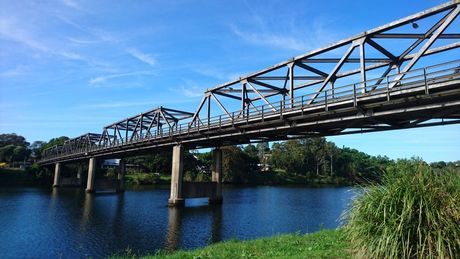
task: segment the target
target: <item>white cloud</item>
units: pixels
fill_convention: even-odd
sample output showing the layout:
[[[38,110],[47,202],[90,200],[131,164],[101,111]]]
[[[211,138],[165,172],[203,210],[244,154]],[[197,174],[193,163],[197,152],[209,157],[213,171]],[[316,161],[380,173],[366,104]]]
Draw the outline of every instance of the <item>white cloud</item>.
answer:
[[[0,72],[0,77],[13,77],[23,75],[26,71],[26,67],[22,65],[19,65],[14,68],[10,69]]]
[[[191,98],[195,98],[203,96],[204,90],[205,88],[190,80],[183,80],[184,84],[180,86],[172,88],[169,88],[171,91],[179,93],[184,96],[187,97]]]
[[[94,44],[102,42],[99,40],[97,40],[81,39],[77,38],[70,37],[66,38],[71,42],[76,44],[83,45]]]
[[[85,62],[90,63],[92,62],[79,54],[71,51],[60,50],[54,46],[50,46],[50,47],[37,37],[28,31],[23,28],[20,23],[12,20],[0,19],[0,38],[2,38],[22,44],[28,47],[33,50],[52,55],[62,58],[70,60],[84,61]]]
[[[232,73],[220,70],[212,67],[200,66],[196,66],[192,67],[193,71],[194,71],[202,75],[218,79],[224,81],[229,81],[234,80],[242,76],[243,73]]]
[[[184,103],[195,102],[195,100],[185,99],[169,99],[167,100],[153,100],[131,101],[114,101],[103,103],[94,103],[82,105],[81,107],[85,109],[100,108],[117,108],[134,107],[145,106],[153,108],[155,108],[161,105],[176,104]]]
[[[264,19],[256,15],[252,28],[244,30],[234,24],[230,24],[230,30],[236,35],[242,39],[252,44],[268,46],[283,49],[299,51],[305,52],[311,50],[324,46],[332,42],[337,34],[329,31],[324,27],[324,23],[318,20],[314,21],[308,26],[299,26],[296,22],[292,20],[281,27],[283,29],[272,29],[276,26],[269,26]]]
[[[272,32],[249,32],[241,30],[235,26],[231,26],[232,32],[244,40],[251,43],[261,45],[267,45],[278,48],[297,50],[306,50],[307,44],[301,40],[296,38],[280,34],[276,34]]]
[[[81,8],[80,6],[76,1],[72,0],[62,0],[62,3],[67,6],[74,9],[80,10]]]
[[[89,82],[90,85],[99,85],[104,83],[108,80],[116,78],[132,76],[143,75],[152,75],[155,73],[152,71],[133,71],[135,72],[121,73],[113,74],[102,76],[100,76],[90,79]]]
[[[144,53],[136,49],[132,48],[131,48],[127,50],[129,54],[130,54],[135,58],[151,66],[153,66],[156,64],[156,60],[151,53]]]

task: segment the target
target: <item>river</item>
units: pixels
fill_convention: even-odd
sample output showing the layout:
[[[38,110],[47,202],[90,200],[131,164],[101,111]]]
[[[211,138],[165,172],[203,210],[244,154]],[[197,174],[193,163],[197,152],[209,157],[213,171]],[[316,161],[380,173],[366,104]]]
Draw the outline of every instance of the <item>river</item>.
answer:
[[[83,189],[69,188],[0,188],[0,258],[102,258],[128,250],[141,254],[152,253],[159,249],[188,249],[206,246],[211,243],[234,238],[241,239],[249,239],[291,232],[305,233],[314,232],[322,228],[336,228],[339,224],[339,217],[353,196],[352,188],[267,187],[227,187],[223,189],[224,203],[220,206],[208,206],[206,199],[188,199],[184,208],[170,208],[166,206],[170,190],[166,188],[145,188],[129,190],[121,194],[108,193],[87,195]]]

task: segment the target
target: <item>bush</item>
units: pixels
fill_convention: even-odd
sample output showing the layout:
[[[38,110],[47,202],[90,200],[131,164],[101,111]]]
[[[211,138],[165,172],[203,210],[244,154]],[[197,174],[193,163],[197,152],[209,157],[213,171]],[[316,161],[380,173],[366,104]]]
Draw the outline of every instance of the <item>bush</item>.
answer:
[[[358,257],[376,258],[457,258],[460,254],[460,175],[452,171],[435,172],[423,161],[413,159],[400,161],[396,165],[389,167],[381,185],[374,185],[363,189],[362,194],[353,201],[352,205],[345,215],[346,231]]]

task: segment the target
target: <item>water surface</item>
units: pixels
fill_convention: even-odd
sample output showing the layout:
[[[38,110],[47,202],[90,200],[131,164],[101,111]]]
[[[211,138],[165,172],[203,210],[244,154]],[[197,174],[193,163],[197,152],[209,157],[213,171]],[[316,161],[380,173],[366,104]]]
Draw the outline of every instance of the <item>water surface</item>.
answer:
[[[353,195],[349,188],[267,187],[224,187],[224,204],[220,206],[208,206],[206,199],[187,200],[185,208],[175,209],[166,206],[170,190],[152,188],[129,190],[122,194],[85,194],[84,189],[68,188],[51,189],[29,188],[1,188],[0,190],[0,258],[103,258],[130,249],[141,254],[152,253],[159,249],[187,249],[201,247],[211,243],[233,238],[248,239],[290,232],[309,233],[323,228],[334,228],[338,226],[338,218]]]

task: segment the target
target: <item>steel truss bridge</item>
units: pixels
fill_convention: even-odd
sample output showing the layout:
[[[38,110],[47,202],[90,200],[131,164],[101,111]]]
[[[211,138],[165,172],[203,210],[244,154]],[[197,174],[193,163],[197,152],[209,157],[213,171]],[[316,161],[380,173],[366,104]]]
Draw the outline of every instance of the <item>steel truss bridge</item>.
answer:
[[[460,10],[460,2],[455,0],[362,33],[331,45],[288,60],[222,85],[206,90],[195,113],[160,107],[108,125],[99,133],[88,133],[46,150],[39,164],[46,165],[61,162],[84,160],[93,157],[110,158],[150,152],[153,150],[181,145],[189,149],[306,137],[338,135],[460,123],[460,25],[458,17]]]

